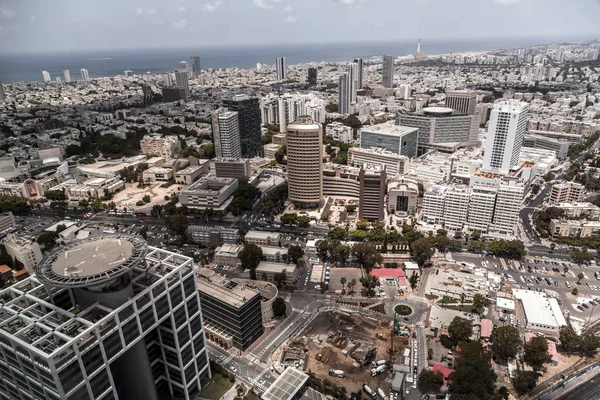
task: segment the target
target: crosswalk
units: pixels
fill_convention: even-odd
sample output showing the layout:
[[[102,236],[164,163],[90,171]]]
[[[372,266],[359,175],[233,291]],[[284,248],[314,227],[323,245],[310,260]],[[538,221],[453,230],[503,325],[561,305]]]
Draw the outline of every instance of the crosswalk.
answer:
[[[250,361],[250,365],[255,364],[260,367],[266,370],[268,370],[268,365],[265,363],[261,361],[260,361],[258,357],[251,353],[249,353],[244,357]]]

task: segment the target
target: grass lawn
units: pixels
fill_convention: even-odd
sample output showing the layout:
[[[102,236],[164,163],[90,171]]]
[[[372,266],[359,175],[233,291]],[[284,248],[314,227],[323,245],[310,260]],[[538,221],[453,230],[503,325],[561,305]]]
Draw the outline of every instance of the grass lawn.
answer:
[[[202,397],[213,400],[219,400],[233,385],[228,378],[223,376],[215,373],[210,383],[204,388],[200,394],[200,397]]]

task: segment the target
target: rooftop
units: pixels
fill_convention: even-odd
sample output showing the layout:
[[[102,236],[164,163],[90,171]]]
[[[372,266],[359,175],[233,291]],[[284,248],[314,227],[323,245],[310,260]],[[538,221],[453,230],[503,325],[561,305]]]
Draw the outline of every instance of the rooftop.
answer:
[[[292,367],[288,367],[284,371],[264,393],[261,398],[263,400],[292,400],[303,387],[309,379],[308,375]]]
[[[287,270],[292,271],[297,267],[293,264],[289,264],[273,262],[261,261],[256,269],[257,273],[261,272],[280,273]]]
[[[393,135],[395,136],[408,134],[413,132],[418,131],[418,128],[409,127],[400,125],[395,125],[394,121],[390,121],[375,125],[365,126],[361,128],[361,132],[369,132],[387,135]]]
[[[237,308],[241,308],[245,304],[254,297],[259,295],[258,291],[248,287],[244,284],[233,281],[206,268],[201,268],[197,270],[196,279],[199,291],[227,304]]]
[[[513,289],[513,293],[517,299],[521,301],[527,320],[528,324],[533,324],[558,328],[567,325],[556,299],[547,297],[544,293],[529,290]]]
[[[281,235],[280,234],[276,232],[271,232],[261,231],[251,230],[246,233],[245,237],[247,238],[258,239],[277,238]]]

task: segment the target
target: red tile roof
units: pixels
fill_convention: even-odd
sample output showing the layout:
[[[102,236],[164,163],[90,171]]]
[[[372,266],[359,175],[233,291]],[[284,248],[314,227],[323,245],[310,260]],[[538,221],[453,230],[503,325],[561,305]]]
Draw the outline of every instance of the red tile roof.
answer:
[[[491,320],[487,319],[482,319],[481,322],[481,335],[479,335],[483,338],[487,338],[491,337],[492,332],[493,328],[493,323]]]
[[[6,265],[0,265],[0,274],[8,273],[9,272],[13,270],[8,266]]]
[[[454,370],[443,365],[443,364],[438,363],[433,366],[433,371],[439,371],[443,375],[445,379],[448,379],[450,375],[450,374],[454,372]]]

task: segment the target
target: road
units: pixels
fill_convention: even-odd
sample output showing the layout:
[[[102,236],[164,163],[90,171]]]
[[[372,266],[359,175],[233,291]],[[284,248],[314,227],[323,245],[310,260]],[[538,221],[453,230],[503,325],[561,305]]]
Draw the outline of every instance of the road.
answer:
[[[582,375],[566,382],[565,387],[557,390],[541,398],[541,400],[575,400],[600,399],[600,367],[596,367]]]

